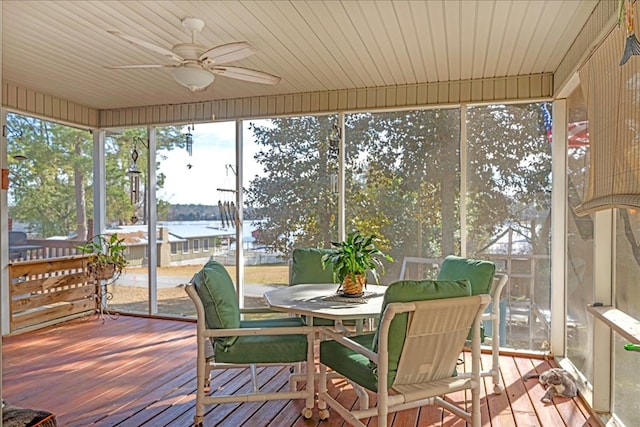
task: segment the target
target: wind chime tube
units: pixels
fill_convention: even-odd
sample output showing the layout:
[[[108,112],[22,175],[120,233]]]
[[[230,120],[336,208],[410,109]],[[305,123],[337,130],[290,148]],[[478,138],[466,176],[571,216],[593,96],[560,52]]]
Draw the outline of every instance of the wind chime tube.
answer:
[[[139,175],[137,174],[132,174],[130,183],[131,183],[130,191],[131,197],[131,203],[135,205],[139,203],[140,196],[139,198]]]
[[[127,173],[129,175],[130,183],[130,198],[131,202],[134,206],[138,204],[140,199],[139,193],[140,185],[140,172],[137,167],[137,162],[139,155],[137,149],[137,143],[141,141],[139,140],[134,140],[134,144],[133,149],[131,155],[131,161],[130,168]]]
[[[192,156],[193,142],[193,136],[192,132],[196,126],[192,125],[188,125],[187,132],[185,136],[185,140],[186,150],[189,156]]]

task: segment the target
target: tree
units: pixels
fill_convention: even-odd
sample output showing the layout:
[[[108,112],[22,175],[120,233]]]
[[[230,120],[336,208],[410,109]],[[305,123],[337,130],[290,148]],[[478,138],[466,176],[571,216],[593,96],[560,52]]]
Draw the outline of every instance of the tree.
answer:
[[[78,239],[86,239],[88,234],[87,223],[93,208],[93,188],[92,169],[93,137],[88,131],[16,114],[7,114],[9,167],[12,181],[9,191],[10,216],[16,221],[25,222],[32,232],[43,237],[76,235]],[[130,158],[133,142],[136,138],[145,141],[146,129],[127,129],[120,135],[106,140],[106,166],[108,223],[125,223],[136,211],[129,198],[129,185],[126,173],[130,165]],[[158,147],[170,149],[183,146],[183,139],[179,129],[174,126],[158,129]],[[146,150],[142,150],[144,156],[137,160],[142,172],[146,173]],[[155,185],[163,186],[164,178],[161,174]]]
[[[371,114],[349,115],[347,138],[347,162],[360,177],[360,185],[346,185],[353,190],[347,199],[357,201],[353,205],[348,203],[352,211],[348,216],[355,227],[368,233],[375,232],[387,240],[393,255],[433,256],[455,252],[458,218],[455,207],[459,196],[459,109],[442,109],[438,110],[418,110]]]
[[[337,197],[332,190],[331,175],[337,176],[337,157],[331,156],[329,137],[335,123],[335,116],[306,116],[298,117],[272,119],[269,126],[258,126],[252,123],[250,127],[254,134],[256,143],[264,148],[256,154],[255,158],[263,167],[266,174],[254,178],[247,192],[247,204],[255,208],[255,213],[263,219],[257,223],[259,240],[274,249],[286,253],[294,246],[307,246],[330,247],[331,236],[335,236],[337,207]]]
[[[85,188],[79,184],[91,170],[91,157],[84,154],[90,146],[91,136],[89,132],[28,117],[9,113],[7,120],[9,147],[8,153],[13,180],[10,190],[9,200],[11,207],[10,213],[13,219],[26,222],[32,231],[42,236],[61,235],[65,236],[72,232],[86,233],[86,220],[81,225],[78,223],[86,209]]]
[[[439,256],[459,252],[460,109],[443,109],[403,111],[371,114],[362,113],[346,115],[346,205],[349,228],[379,235],[392,255]],[[264,170],[264,175],[255,177],[248,191],[248,203],[258,209],[264,219],[260,224],[260,236],[264,242],[285,253],[297,245],[326,246],[331,236],[336,237],[336,196],[332,191],[330,177],[337,172],[337,163],[332,158],[329,133],[336,118],[307,116],[273,120],[266,126],[251,125],[257,144],[263,148],[254,157]],[[474,238],[473,249],[477,249],[509,221],[526,216],[527,208],[533,206],[535,211],[548,212],[550,184],[550,148],[546,138],[540,104],[498,105],[468,109],[468,168],[467,215],[468,231]],[[548,214],[540,221],[534,214],[534,220],[526,224],[538,246],[548,242]]]
[[[468,127],[468,192],[467,203],[468,213],[467,222],[474,237],[467,253],[476,253],[482,250],[492,238],[509,225],[526,230],[536,254],[548,254],[550,234],[551,144],[545,132],[542,103],[495,105],[469,108],[467,117]]]

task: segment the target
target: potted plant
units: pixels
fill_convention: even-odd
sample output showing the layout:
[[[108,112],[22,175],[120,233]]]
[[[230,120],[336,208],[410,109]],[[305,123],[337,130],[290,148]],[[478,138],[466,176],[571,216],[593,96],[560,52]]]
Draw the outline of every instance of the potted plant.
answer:
[[[108,280],[121,273],[123,268],[128,264],[124,252],[126,248],[123,243],[125,238],[119,239],[117,234],[105,235],[101,234],[93,237],[84,244],[76,247],[81,252],[91,254],[87,262],[86,275],[93,280]]]
[[[383,253],[375,244],[376,235],[363,236],[359,231],[354,231],[349,233],[344,241],[340,242],[331,242],[335,249],[322,257],[323,268],[332,265],[335,277],[340,283],[338,291],[347,296],[361,296],[366,283],[367,273],[371,272],[377,285],[378,283],[378,268],[384,275],[384,266],[381,259],[385,259],[390,262],[394,261],[392,257]]]

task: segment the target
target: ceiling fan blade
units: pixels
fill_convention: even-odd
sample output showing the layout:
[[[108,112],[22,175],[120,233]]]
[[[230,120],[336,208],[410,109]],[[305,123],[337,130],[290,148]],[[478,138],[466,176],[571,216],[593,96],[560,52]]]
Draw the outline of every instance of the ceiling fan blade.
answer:
[[[170,50],[134,37],[126,34],[121,33],[117,31],[110,30],[109,33],[116,36],[121,38],[137,46],[145,48],[149,50],[167,57],[173,60],[180,62],[185,60]]]
[[[280,77],[260,71],[239,67],[218,66],[220,67],[213,67],[211,70],[213,73],[236,79],[257,83],[266,84],[277,84],[281,79]]]
[[[173,68],[177,67],[177,65],[173,65],[151,64],[137,64],[135,65],[126,65],[110,66],[106,66],[106,68],[111,69],[146,69],[167,68]]]
[[[257,51],[253,46],[246,42],[243,41],[239,42],[235,42],[217,46],[210,49],[201,54],[198,61],[207,61],[210,63],[221,64],[236,61],[247,57],[256,53]]]

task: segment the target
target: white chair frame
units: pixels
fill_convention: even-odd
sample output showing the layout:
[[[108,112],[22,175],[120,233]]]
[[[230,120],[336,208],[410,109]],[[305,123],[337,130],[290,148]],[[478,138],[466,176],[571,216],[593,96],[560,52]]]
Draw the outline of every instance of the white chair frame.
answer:
[[[481,371],[480,375],[483,377],[491,376],[495,394],[501,394],[504,388],[501,382],[499,361],[500,341],[500,320],[501,314],[500,305],[502,292],[508,281],[508,275],[503,273],[496,273],[490,290],[491,302],[491,311],[487,313],[483,313],[482,321],[492,321],[492,335],[491,339],[492,355],[492,364],[489,370]]]
[[[399,280],[405,280],[406,271],[407,271],[408,264],[423,264],[433,266],[437,265],[439,268],[444,260],[440,258],[433,258],[411,257],[404,257],[403,260],[399,276]]]
[[[197,357],[196,374],[197,380],[196,403],[196,414],[194,418],[194,426],[199,427],[203,426],[205,405],[229,403],[261,402],[271,400],[282,400],[305,399],[305,406],[302,411],[303,417],[307,419],[312,417],[315,400],[314,379],[315,367],[314,350],[315,329],[311,326],[262,328],[208,329],[206,325],[204,307],[193,285],[189,284],[184,288],[195,304],[197,316]],[[289,381],[289,391],[277,392],[260,392],[257,382],[255,373],[256,367],[271,366],[289,366],[296,368],[301,362],[283,363],[231,364],[227,363],[216,363],[213,357],[210,339],[218,337],[261,335],[289,335],[291,334],[303,334],[307,336],[307,366],[306,373],[296,373],[291,375]],[[250,368],[252,374],[253,392],[214,396],[209,395],[207,390],[210,385],[210,374],[214,369]],[[306,380],[306,385],[303,390],[297,391],[297,381]]]
[[[482,321],[492,321],[492,335],[491,340],[492,364],[490,369],[481,371],[481,377],[492,377],[493,389],[495,394],[501,394],[504,388],[501,383],[499,362],[500,340],[500,320],[501,314],[500,305],[502,292],[508,281],[508,275],[504,273],[496,273],[489,292],[492,299],[491,304],[491,311],[483,314]],[[407,268],[407,264],[413,264],[442,265],[443,259],[433,258],[405,257],[402,264],[399,279],[404,281]]]
[[[351,410],[343,406],[327,392],[327,367],[321,363],[318,396],[318,404],[320,419],[325,420],[329,418],[328,405],[350,424],[361,427],[366,427],[359,419],[377,416],[378,427],[387,427],[387,413],[433,404],[441,407],[462,418],[474,427],[480,427],[480,324],[483,312],[490,301],[490,295],[476,295],[476,296],[404,303],[391,303],[386,308],[379,327],[378,344],[378,354],[328,328],[321,328],[324,335],[365,356],[377,365],[378,390],[376,400],[376,407],[369,409],[367,392],[360,386],[354,384],[354,389],[360,399],[360,410]],[[413,316],[419,313],[420,317],[409,322],[408,334],[411,329],[411,338],[417,342],[418,353],[429,351],[420,341],[422,336],[429,335],[425,330],[425,321],[436,306],[441,306],[461,308],[464,304],[469,304],[476,309],[473,313],[473,328],[471,372],[466,375],[447,377],[422,383],[414,382],[392,385],[393,394],[389,394],[387,384],[388,362],[388,340],[389,328],[394,317],[400,313],[408,313]],[[420,367],[423,354],[416,354],[409,350],[403,351],[398,369],[397,383],[403,371],[403,379],[420,377],[424,375]],[[471,390],[472,399],[470,411],[443,400],[442,395],[461,390]],[[469,333],[467,328],[455,329],[461,340]],[[362,396],[367,396],[364,403]]]

